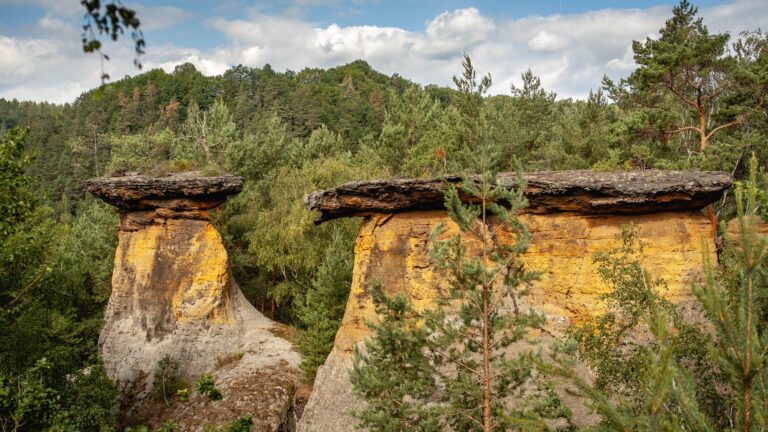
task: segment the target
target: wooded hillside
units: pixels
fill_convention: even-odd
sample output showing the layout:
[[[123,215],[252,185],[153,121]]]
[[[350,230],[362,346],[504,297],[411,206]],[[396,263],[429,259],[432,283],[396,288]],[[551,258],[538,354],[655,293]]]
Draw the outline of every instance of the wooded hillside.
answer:
[[[88,178],[134,172],[152,175],[193,170],[209,175],[232,174],[245,177],[244,190],[213,217],[223,236],[235,277],[249,301],[266,315],[295,327],[306,379],[310,381],[331,348],[343,311],[351,279],[353,243],[360,221],[346,218],[315,226],[316,215],[304,208],[304,195],[351,181],[410,177],[421,178],[477,173],[475,158],[481,143],[493,158],[492,171],[526,171],[588,169],[603,171],[658,169],[728,171],[740,180],[748,176],[748,161],[754,153],[760,166],[768,166],[768,36],[758,31],[734,35],[710,33],[689,3],[681,2],[656,39],[634,42],[636,70],[618,83],[607,79],[584,100],[564,99],[544,88],[531,70],[504,95],[488,95],[491,78],[478,73],[468,57],[456,67],[455,88],[416,85],[405,77],[381,75],[362,60],[334,68],[278,72],[268,65],[258,68],[236,66],[219,76],[205,77],[191,64],[178,65],[171,74],[157,69],[106,84],[65,105],[0,100],[0,304],[0,414],[17,410],[25,420],[19,430],[37,430],[54,425],[71,425],[82,430],[114,423],[116,414],[110,407],[116,392],[98,367],[97,340],[110,283],[117,216],[113,210],[86,195]],[[720,221],[734,216],[733,193],[712,208]],[[22,397],[12,389],[24,382],[39,405],[19,409]],[[766,212],[765,196],[761,191],[758,212]],[[79,382],[89,390],[71,390]]]

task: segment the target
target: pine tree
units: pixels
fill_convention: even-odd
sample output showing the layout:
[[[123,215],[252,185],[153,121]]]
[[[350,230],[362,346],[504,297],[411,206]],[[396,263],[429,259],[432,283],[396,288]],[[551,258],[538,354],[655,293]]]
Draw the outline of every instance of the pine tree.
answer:
[[[440,299],[437,308],[416,314],[402,294],[390,299],[371,289],[382,321],[378,324],[372,323],[373,336],[365,343],[367,352],[357,352],[351,380],[356,393],[368,402],[367,408],[355,414],[362,420],[361,425],[375,431],[427,430],[436,425],[456,431],[541,430],[547,429],[541,415],[568,417],[568,412],[551,392],[547,394],[555,404],[544,405],[522,401],[510,406],[509,399],[522,396],[525,387],[535,387],[541,383],[532,378],[534,372],[525,353],[512,357],[506,353],[513,344],[524,344],[528,329],[542,325],[544,318],[533,310],[524,311],[520,301],[537,274],[526,270],[520,256],[527,250],[530,234],[517,213],[528,204],[524,194],[525,183],[520,170],[513,186],[499,183],[494,167],[498,166],[499,151],[488,143],[482,130],[478,129],[473,140],[472,167],[483,174],[461,182],[460,189],[450,185],[445,192],[445,206],[448,216],[461,232],[445,240],[446,227],[441,223],[430,235],[431,257],[435,266],[444,272],[450,283],[450,299]],[[464,59],[465,74],[460,89],[466,93],[468,103],[481,95],[489,80],[478,85],[469,58]],[[500,244],[498,236],[502,230],[515,240],[510,244]],[[476,118],[467,122],[478,128],[483,124]],[[480,112],[472,108],[465,112],[470,116]]]
[[[717,339],[713,349],[713,355],[718,362],[726,378],[737,412],[735,417],[736,429],[745,432],[764,430],[768,427],[768,389],[764,386],[768,375],[768,330],[765,319],[768,304],[766,296],[768,289],[766,262],[768,258],[768,237],[759,233],[757,227],[757,213],[759,208],[757,178],[757,162],[754,154],[751,161],[750,178],[747,184],[737,184],[735,191],[738,223],[738,244],[731,250],[724,274],[731,274],[731,278],[720,277],[704,251],[705,281],[696,292],[714,328]]]
[[[331,242],[325,252],[325,256],[310,284],[309,288],[302,302],[297,305],[296,312],[298,318],[304,328],[299,334],[298,347],[303,356],[300,366],[306,380],[312,382],[318,367],[323,363],[332,349],[336,333],[341,323],[349,291],[349,279],[352,272],[353,253],[350,245],[348,231],[338,229],[333,232]]]
[[[697,17],[698,10],[686,0],[682,0],[673,9],[673,16],[665,22],[658,39],[647,38],[645,42],[633,41],[634,60],[640,65],[629,77],[617,86],[605,77],[604,84],[614,99],[644,108],[648,117],[657,124],[651,126],[659,128],[663,137],[693,132],[698,142],[697,150],[703,152],[717,133],[744,123],[745,117],[739,112],[731,113],[730,117],[714,124],[713,114],[717,112],[720,100],[732,89],[734,84],[729,73],[733,67],[732,57],[725,56],[729,37],[728,33],[710,34],[701,17]]]
[[[528,329],[542,325],[543,317],[532,310],[522,311],[521,301],[536,273],[527,272],[519,257],[527,248],[530,235],[516,213],[527,204],[523,194],[524,180],[519,175],[514,189],[497,183],[495,173],[488,171],[480,177],[462,182],[461,193],[474,197],[478,204],[464,204],[456,187],[449,187],[446,193],[445,204],[451,219],[462,232],[447,240],[440,240],[445,228],[441,225],[431,235],[431,256],[436,266],[446,272],[451,284],[451,299],[442,299],[436,309],[416,313],[403,296],[385,297],[376,286],[371,291],[382,321],[370,324],[374,335],[366,342],[366,353],[357,352],[351,380],[356,393],[368,402],[368,407],[355,415],[362,420],[361,425],[373,431],[440,430],[448,427],[456,431],[545,430],[544,417],[568,417],[568,411],[545,385],[533,378],[534,372],[525,353],[510,357],[507,350],[514,344],[524,344]],[[509,398],[520,397],[526,387],[539,387],[553,401],[548,406],[535,398],[509,406]],[[516,241],[510,245],[499,245],[497,235],[501,229],[512,233]],[[480,250],[470,252],[467,241],[476,242]]]
[[[402,293],[392,297],[385,295],[380,285],[374,282],[370,290],[380,322],[368,324],[374,335],[365,342],[366,350],[364,354],[356,349],[354,366],[350,371],[350,380],[355,394],[368,402],[365,409],[353,413],[360,421],[358,427],[367,429],[372,432],[437,432],[443,430],[444,423],[441,418],[443,407],[432,400],[438,389],[433,368],[425,351],[430,339],[427,328],[418,324],[420,315],[415,312],[407,299]]]
[[[223,165],[225,152],[228,145],[237,137],[236,126],[230,112],[223,100],[219,98],[214,103],[207,111],[201,112],[194,103],[190,105],[184,131],[187,139],[203,150],[206,166],[220,169]]]

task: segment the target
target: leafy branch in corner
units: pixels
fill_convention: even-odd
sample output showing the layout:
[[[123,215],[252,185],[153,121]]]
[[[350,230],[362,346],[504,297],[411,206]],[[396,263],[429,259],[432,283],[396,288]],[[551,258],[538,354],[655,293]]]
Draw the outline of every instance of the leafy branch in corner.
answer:
[[[85,9],[82,28],[82,43],[83,51],[87,53],[99,53],[101,64],[101,76],[102,84],[111,78],[104,70],[104,60],[109,60],[109,56],[102,51],[102,43],[99,37],[106,34],[112,41],[117,41],[126,31],[130,29],[135,51],[134,65],[140,70],[142,65],[139,59],[141,55],[145,54],[145,42],[143,33],[140,29],[140,21],[137,16],[135,10],[127,7],[119,0],[81,0],[81,4]]]

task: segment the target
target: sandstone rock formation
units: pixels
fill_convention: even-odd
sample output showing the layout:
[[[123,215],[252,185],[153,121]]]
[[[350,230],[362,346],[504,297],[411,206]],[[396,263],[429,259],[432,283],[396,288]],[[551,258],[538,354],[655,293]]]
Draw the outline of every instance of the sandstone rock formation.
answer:
[[[206,423],[230,421],[243,413],[252,413],[257,431],[276,431],[285,420],[297,381],[299,356],[289,342],[276,335],[277,325],[254,309],[244,297],[228,270],[228,257],[219,234],[210,221],[210,211],[241,190],[244,179],[232,176],[206,177],[188,173],[159,178],[133,176],[93,179],[86,186],[92,194],[117,207],[120,214],[119,238],[112,281],[112,293],[105,314],[105,324],[100,337],[100,347],[108,373],[121,389],[134,397],[133,409],[139,407],[151,392],[155,366],[167,354],[179,361],[181,375],[193,384],[202,373],[212,372],[225,398],[202,409],[192,409],[193,405],[178,404],[162,413],[162,417],[174,419],[181,430],[202,430]]]
[[[537,172],[525,174],[526,190],[529,206],[526,211],[532,213],[545,213],[571,211],[586,214],[613,214],[655,212],[667,210],[680,210],[703,207],[718,197],[724,188],[730,187],[731,179],[728,173],[650,170],[622,172],[596,172],[585,170],[573,170],[554,172]],[[321,212],[317,223],[337,218],[354,215],[361,216],[376,213],[386,213],[409,210],[443,209],[443,190],[447,184],[458,185],[463,180],[455,175],[442,178],[424,179],[405,179],[347,183],[339,187],[310,194],[305,199],[307,208]],[[499,183],[511,187],[516,183],[516,174],[503,173],[498,176]]]
[[[712,226],[700,209],[718,198],[731,182],[726,173],[655,171],[620,173],[595,173],[587,171],[527,174],[529,183],[526,192],[532,206],[524,217],[532,236],[530,247],[524,258],[529,268],[544,272],[525,301],[547,316],[546,332],[556,334],[571,323],[603,311],[599,296],[608,289],[601,281],[592,262],[593,253],[611,248],[622,225],[632,223],[637,226],[640,238],[648,244],[644,264],[653,276],[664,278],[668,283],[663,294],[682,306],[689,316],[696,314],[689,284],[700,275],[703,242],[708,244],[710,253],[715,251]],[[362,405],[351,392],[348,375],[355,347],[369,334],[365,322],[375,318],[375,311],[367,290],[372,280],[378,279],[387,292],[405,292],[417,309],[429,308],[447,287],[446,279],[433,270],[428,255],[428,234],[439,222],[447,221],[448,237],[459,231],[441,209],[443,181],[434,179],[349,183],[334,189],[313,193],[307,197],[307,207],[321,212],[320,221],[346,216],[367,215],[356,240],[352,287],[341,327],[337,334],[332,352],[318,372],[313,391],[297,430],[302,432],[351,431],[355,422],[348,412]],[[589,413],[579,404],[573,402],[574,419],[585,419]],[[506,174],[502,179],[510,184],[513,177]],[[467,239],[470,251],[478,246]],[[499,239],[512,239],[502,231]],[[460,179],[451,177],[448,183],[458,183]]]

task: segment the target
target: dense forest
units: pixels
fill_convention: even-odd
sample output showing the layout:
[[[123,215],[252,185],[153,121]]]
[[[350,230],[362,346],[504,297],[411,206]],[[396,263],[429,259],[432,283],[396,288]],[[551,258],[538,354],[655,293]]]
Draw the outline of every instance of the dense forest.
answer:
[[[515,171],[518,162],[524,171],[577,169],[616,170],[644,169],[723,170],[746,180],[753,153],[759,166],[768,166],[768,36],[757,30],[735,35],[709,33],[694,7],[684,1],[676,7],[657,38],[634,42],[636,70],[616,83],[608,78],[584,100],[564,99],[544,87],[530,69],[506,95],[488,95],[492,78],[476,70],[469,57],[456,66],[455,88],[420,86],[399,75],[385,76],[361,60],[326,70],[308,68],[298,72],[236,66],[219,76],[205,77],[191,64],[178,65],[172,73],[156,70],[108,83],[64,105],[0,99],[0,354],[0,427],[5,430],[113,430],[117,418],[116,391],[100,365],[97,342],[109,290],[116,239],[117,212],[86,194],[83,183],[89,178],[130,171],[154,175],[194,169],[206,174],[231,173],[245,177],[245,189],[214,216],[225,241],[234,275],[246,296],[261,312],[294,328],[297,345],[304,356],[302,368],[309,383],[329,351],[342,316],[351,276],[353,245],[359,221],[339,220],[316,226],[302,201],[306,193],[354,180],[399,177],[426,177],[477,172],[474,155],[481,149],[496,155],[489,171]],[[733,193],[711,210],[722,221],[737,213]],[[754,191],[756,201],[765,205],[766,194]],[[754,204],[753,211],[765,212],[767,206]]]

